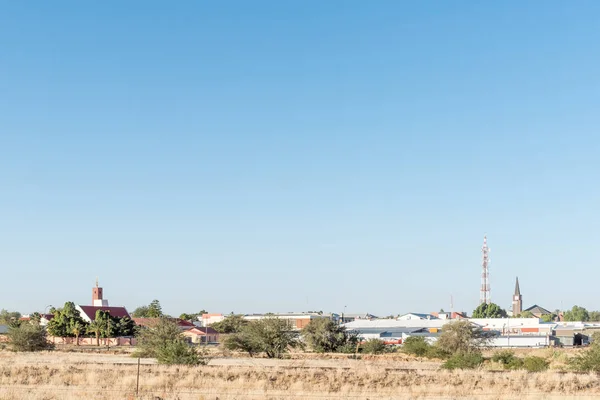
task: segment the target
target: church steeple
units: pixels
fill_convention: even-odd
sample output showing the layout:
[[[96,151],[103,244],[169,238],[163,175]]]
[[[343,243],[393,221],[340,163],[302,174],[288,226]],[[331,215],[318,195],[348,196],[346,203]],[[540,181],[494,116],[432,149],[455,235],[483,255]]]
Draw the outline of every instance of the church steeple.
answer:
[[[512,306],[513,304],[512,310],[512,314],[513,316],[517,316],[522,313],[522,296],[520,290],[519,282],[518,277],[516,278],[515,291],[513,297]]]

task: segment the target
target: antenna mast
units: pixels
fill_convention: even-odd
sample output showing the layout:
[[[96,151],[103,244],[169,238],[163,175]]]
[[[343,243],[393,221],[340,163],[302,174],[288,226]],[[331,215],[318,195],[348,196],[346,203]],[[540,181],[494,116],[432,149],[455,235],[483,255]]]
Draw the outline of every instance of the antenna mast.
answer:
[[[484,236],[484,242],[482,248],[482,276],[480,296],[480,304],[487,304],[491,303],[491,294],[489,276],[489,267],[490,261],[489,254],[490,250],[487,244],[487,236]]]

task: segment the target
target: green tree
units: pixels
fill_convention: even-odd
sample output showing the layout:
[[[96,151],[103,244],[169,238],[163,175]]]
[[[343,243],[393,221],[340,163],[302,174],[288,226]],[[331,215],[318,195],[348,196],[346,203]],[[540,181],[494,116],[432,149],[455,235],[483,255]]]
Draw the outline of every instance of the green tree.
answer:
[[[58,337],[75,337],[72,329],[74,325],[78,323],[85,326],[86,324],[73,302],[66,302],[62,308],[55,311],[54,316],[48,324],[47,328],[50,335]]]
[[[584,322],[589,320],[589,314],[587,310],[585,308],[574,305],[571,310],[565,312],[564,315],[564,320],[567,321],[582,321]]]
[[[244,326],[248,324],[248,320],[244,319],[243,315],[236,315],[232,314],[232,315],[225,317],[222,321],[209,325],[218,332],[224,334],[236,333],[241,331]]]
[[[207,311],[205,310],[201,310],[200,312],[196,313],[184,313],[180,314],[179,318],[182,320],[189,321],[195,321],[199,319],[202,315],[207,313]]]
[[[163,311],[162,313],[162,308],[159,301],[155,299],[155,300],[152,301],[148,307],[148,317],[151,318],[158,318],[164,316]]]
[[[0,325],[9,325],[14,322],[19,320],[22,316],[21,313],[15,311],[11,312],[5,309],[1,309],[3,310],[0,310]]]
[[[314,351],[319,353],[340,352],[346,352],[355,348],[358,341],[357,333],[353,332],[348,332],[345,327],[338,325],[328,318],[318,318],[310,321],[310,323],[302,329],[302,335],[304,339]]]
[[[135,318],[148,318],[148,314],[149,310],[148,306],[139,306],[141,307],[137,307],[131,314],[132,317]]]
[[[155,299],[147,306],[141,306],[136,308],[132,313],[132,317],[137,318],[157,318],[165,316],[162,311],[162,308],[159,301]]]
[[[103,332],[104,328],[99,321],[93,321],[87,326],[86,330],[89,334],[93,334],[95,336],[96,340],[96,345],[98,346],[100,345],[100,341],[99,341],[101,333]]]
[[[71,327],[71,333],[75,336],[76,340],[76,346],[79,346],[79,336],[85,331],[85,327],[84,324],[83,324],[78,321],[75,321]]]
[[[137,327],[135,323],[131,318],[127,317],[121,318],[116,318],[116,323],[115,330],[116,336],[137,336]]]
[[[444,325],[436,345],[444,351],[451,354],[480,352],[484,348],[488,346],[493,334],[485,331],[465,320],[458,320]]]
[[[160,318],[159,322],[151,328],[147,328],[141,331],[138,340],[137,350],[134,354],[135,357],[147,357],[156,358],[160,364],[169,364],[192,365],[205,364],[209,361],[204,355],[199,354],[197,350],[186,341],[179,328],[176,323],[167,318]]]
[[[523,311],[522,313],[515,317],[522,318],[533,318],[535,317],[533,313],[530,311]]]
[[[242,331],[227,335],[224,341],[224,347],[229,350],[236,351],[241,351],[247,353],[251,357],[261,352],[262,350],[260,346],[257,342],[253,341],[251,336],[244,330],[240,330]]]
[[[423,336],[410,336],[403,342],[402,349],[405,353],[414,355],[420,357],[426,356],[430,350],[431,346],[426,340]]]
[[[38,324],[25,322],[20,324],[9,326],[7,334],[9,340],[10,346],[13,351],[37,351],[46,350],[52,347],[50,343],[47,341],[45,328]]]
[[[542,322],[552,322],[556,320],[557,315],[553,313],[554,314],[546,314],[542,315],[540,319],[541,319]]]
[[[501,308],[496,304],[492,303],[483,303],[478,306],[473,312],[472,318],[506,318],[507,314],[505,310]]]
[[[228,343],[228,349],[247,351],[251,349],[253,353],[264,352],[268,358],[280,358],[291,348],[303,347],[299,337],[299,332],[292,330],[288,320],[272,317],[267,317],[262,319],[250,322],[242,328],[240,332],[232,334],[231,338]]]
[[[589,321],[594,322],[600,322],[600,311],[590,311],[589,314]]]

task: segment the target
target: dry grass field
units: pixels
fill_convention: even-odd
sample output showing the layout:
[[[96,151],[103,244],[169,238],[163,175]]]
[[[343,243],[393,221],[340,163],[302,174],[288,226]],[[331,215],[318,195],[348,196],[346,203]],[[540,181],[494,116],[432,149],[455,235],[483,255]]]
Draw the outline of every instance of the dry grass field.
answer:
[[[130,363],[137,361],[124,354],[108,354],[51,352],[28,354],[0,351],[0,400],[53,400],[96,399],[100,400],[135,399],[193,400],[270,399],[460,399],[539,399],[600,398],[600,381],[596,375],[564,373],[553,370],[541,373],[529,373],[522,371],[498,372],[482,370],[452,372],[438,369],[435,362],[421,363],[404,355],[393,357],[384,356],[352,361],[342,357],[325,357],[285,360],[246,359],[242,358],[213,359],[210,365],[201,367],[169,367],[156,365],[145,359],[141,367],[139,392],[136,397],[137,365]]]

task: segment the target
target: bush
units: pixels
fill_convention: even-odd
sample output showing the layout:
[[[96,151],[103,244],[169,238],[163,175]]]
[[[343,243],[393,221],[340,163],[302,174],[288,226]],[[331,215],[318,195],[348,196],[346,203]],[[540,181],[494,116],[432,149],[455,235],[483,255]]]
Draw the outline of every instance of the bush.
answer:
[[[240,350],[248,352],[250,355],[261,352],[265,353],[268,358],[282,358],[285,353],[291,348],[303,347],[303,343],[299,339],[299,333],[291,329],[289,320],[282,319],[274,317],[268,317],[263,319],[252,321],[245,325],[240,332],[233,334],[226,339],[226,348],[230,350]]]
[[[38,324],[29,323],[25,322],[26,323],[17,324],[9,327],[7,334],[10,344],[10,348],[14,351],[29,351],[27,352],[47,350],[53,346],[46,340],[46,329]]]
[[[430,345],[426,355],[427,358],[441,359],[442,360],[449,358],[451,354],[437,346],[438,345]]]
[[[442,363],[442,368],[451,370],[456,369],[473,369],[478,367],[482,364],[484,360],[483,356],[479,353],[461,353],[451,356],[443,365]]]
[[[207,364],[208,360],[205,356],[198,353],[194,347],[187,343],[178,326],[172,321],[166,318],[161,318],[159,322],[154,326],[141,331],[137,348],[133,355],[135,357],[145,357],[156,358],[159,364],[167,364],[192,365]]]
[[[523,361],[523,368],[530,372],[541,372],[547,370],[549,363],[544,359],[540,357],[534,356],[525,357]]]
[[[523,359],[516,357],[514,357],[514,358],[504,365],[505,369],[512,370],[519,370],[524,368],[524,363]]]
[[[370,339],[363,343],[360,347],[363,353],[372,354],[380,354],[385,352],[386,350],[386,346],[383,341],[373,338],[374,339]]]
[[[501,350],[503,351],[496,352],[492,357],[492,361],[501,363],[505,366],[509,364],[514,361],[515,357],[516,359],[514,352],[510,350]]]
[[[420,357],[424,357],[429,353],[432,346],[428,343],[424,337],[420,336],[411,336],[406,339],[403,344],[402,349],[405,353],[413,355]]]
[[[347,331],[345,327],[339,325],[327,318],[319,318],[310,321],[308,325],[302,329],[302,335],[313,351],[320,353],[336,352],[349,353],[354,352],[358,341],[357,333]]]
[[[439,347],[450,354],[478,352],[483,348],[488,346],[493,333],[484,331],[479,327],[475,326],[468,321],[464,320],[461,320],[449,323],[444,326],[436,344]]]
[[[593,372],[600,373],[600,342],[594,341],[590,348],[581,354],[575,357],[570,360],[569,364],[574,370],[582,372]]]
[[[178,339],[166,343],[156,350],[156,358],[159,364],[172,365],[204,365],[208,364],[208,358],[203,355],[202,356],[197,352],[195,348],[186,342]]]

